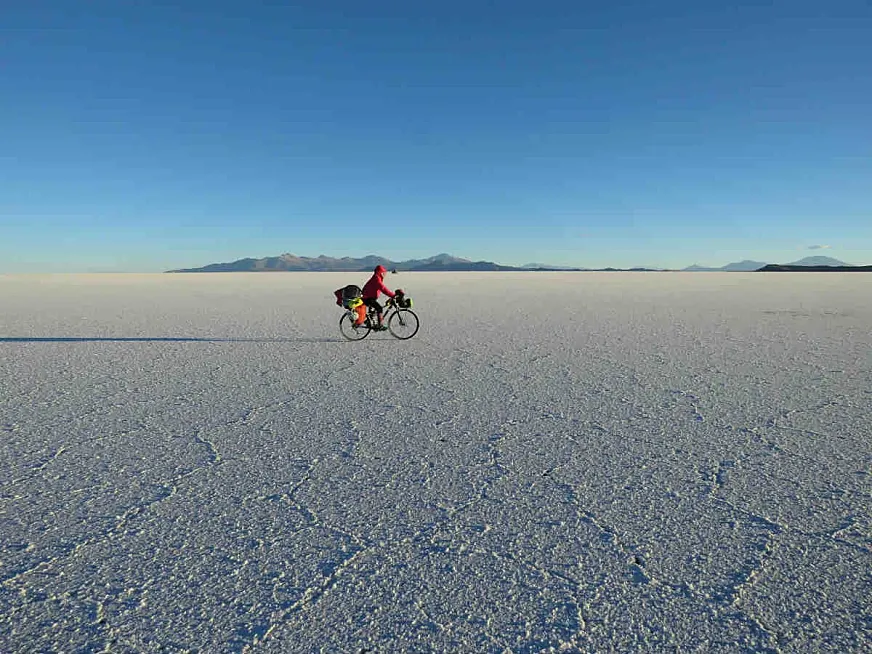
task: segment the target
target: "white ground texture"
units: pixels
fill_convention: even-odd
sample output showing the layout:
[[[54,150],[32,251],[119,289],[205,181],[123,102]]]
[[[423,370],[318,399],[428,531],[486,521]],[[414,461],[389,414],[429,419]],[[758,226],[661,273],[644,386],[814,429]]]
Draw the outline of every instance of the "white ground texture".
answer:
[[[331,291],[365,274],[281,274],[0,276],[0,651],[7,652],[723,652],[872,652],[872,444],[871,274],[505,273],[400,273],[387,279],[413,297],[422,330],[407,342],[381,332],[355,344],[342,339]]]

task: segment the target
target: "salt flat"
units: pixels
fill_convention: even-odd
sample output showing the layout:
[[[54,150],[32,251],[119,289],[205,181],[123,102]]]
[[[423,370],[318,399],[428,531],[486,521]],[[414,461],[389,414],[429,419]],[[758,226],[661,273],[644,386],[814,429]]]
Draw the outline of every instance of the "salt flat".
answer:
[[[413,340],[402,342],[380,333],[354,344],[341,339],[331,292],[365,274],[279,274],[0,276],[0,652],[342,652],[869,651],[872,646],[872,355],[872,276],[860,274],[504,273],[401,273],[386,280],[412,296],[423,327]]]

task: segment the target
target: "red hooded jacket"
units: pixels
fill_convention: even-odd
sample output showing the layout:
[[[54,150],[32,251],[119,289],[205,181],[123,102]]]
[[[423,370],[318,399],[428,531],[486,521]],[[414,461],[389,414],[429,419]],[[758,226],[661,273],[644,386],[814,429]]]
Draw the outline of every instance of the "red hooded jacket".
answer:
[[[389,289],[383,282],[383,274],[374,273],[362,288],[362,297],[364,300],[369,299],[377,299],[380,292],[391,298],[395,296],[394,292]]]

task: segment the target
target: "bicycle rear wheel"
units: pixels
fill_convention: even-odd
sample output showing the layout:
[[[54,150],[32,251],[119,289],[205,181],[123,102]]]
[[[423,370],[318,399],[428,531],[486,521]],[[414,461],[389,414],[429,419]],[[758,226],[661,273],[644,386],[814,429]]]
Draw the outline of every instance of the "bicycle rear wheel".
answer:
[[[406,340],[412,338],[417,332],[419,328],[419,321],[417,316],[411,309],[398,309],[391,314],[387,322],[388,331],[396,338],[402,340]]]
[[[354,320],[351,313],[347,312],[340,318],[339,327],[340,331],[344,338],[351,341],[356,341],[361,340],[369,335],[370,329],[366,323],[358,327],[353,326]]]

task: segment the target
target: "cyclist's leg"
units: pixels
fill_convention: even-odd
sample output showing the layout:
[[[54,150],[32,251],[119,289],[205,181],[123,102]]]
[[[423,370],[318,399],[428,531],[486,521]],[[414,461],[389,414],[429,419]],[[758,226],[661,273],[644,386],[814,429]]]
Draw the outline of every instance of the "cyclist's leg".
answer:
[[[375,299],[371,298],[364,298],[363,300],[364,306],[368,309],[373,309],[375,308],[374,303],[375,303]],[[368,313],[370,313],[369,310]]]
[[[383,325],[384,316],[383,312],[383,308],[376,298],[369,298],[365,300],[366,305],[372,307],[376,311],[377,317],[377,329],[382,329]]]

